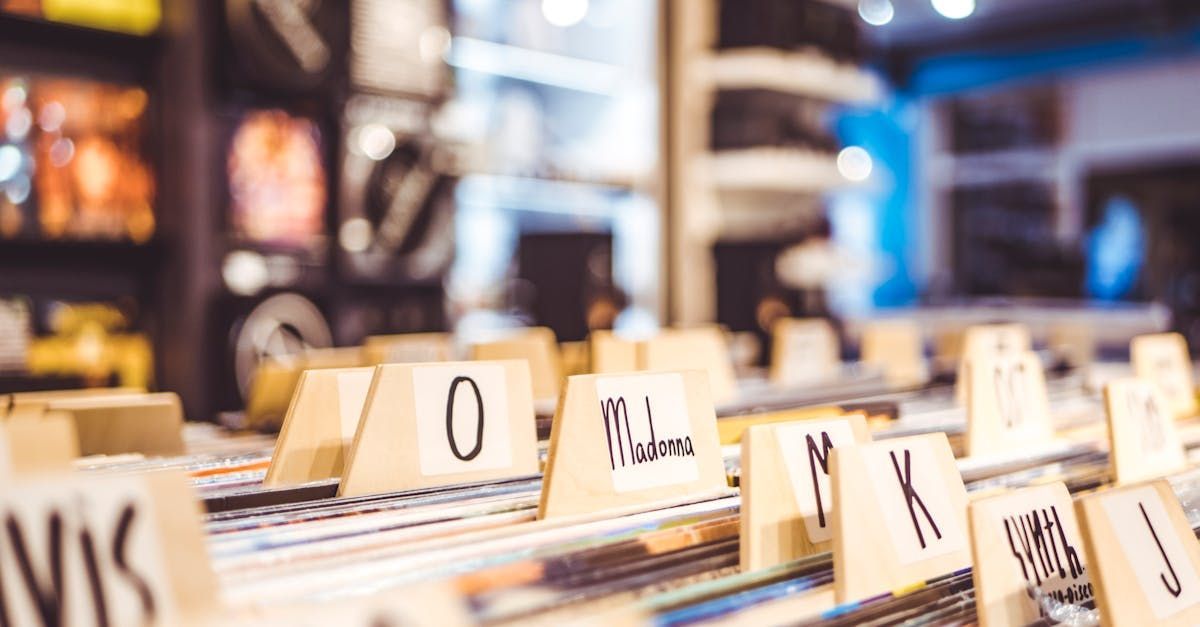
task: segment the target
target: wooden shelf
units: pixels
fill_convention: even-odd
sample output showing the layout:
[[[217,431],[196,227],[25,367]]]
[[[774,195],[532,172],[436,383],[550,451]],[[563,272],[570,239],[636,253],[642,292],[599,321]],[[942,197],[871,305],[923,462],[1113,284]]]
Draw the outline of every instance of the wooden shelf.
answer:
[[[125,270],[137,274],[157,272],[164,248],[158,240],[140,244],[126,241],[109,241],[0,239],[0,267],[39,268],[90,271],[98,269],[111,270]]]
[[[155,58],[163,40],[160,34],[137,35],[49,21],[4,13],[0,13],[0,44],[49,49],[87,55],[100,55],[106,57],[116,57],[132,63],[145,64]]]
[[[874,74],[851,65],[841,64],[826,56],[813,52],[792,52],[764,47],[716,51],[699,58],[693,64],[693,79],[711,89],[766,89],[809,96],[840,103],[865,103],[877,100],[883,91],[881,82]]]
[[[721,191],[759,191],[818,192],[849,185],[849,181],[838,173],[835,156],[808,151],[772,148],[751,149],[723,151],[701,155],[698,159],[698,167],[703,169],[712,186]]]

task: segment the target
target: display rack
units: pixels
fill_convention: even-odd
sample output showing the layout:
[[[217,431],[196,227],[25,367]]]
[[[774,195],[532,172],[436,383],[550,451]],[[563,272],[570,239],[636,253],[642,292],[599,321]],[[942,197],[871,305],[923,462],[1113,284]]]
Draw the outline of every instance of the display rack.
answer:
[[[867,103],[880,98],[883,84],[870,72],[812,48],[794,50],[762,45],[718,49],[720,23],[719,0],[673,0],[670,4],[668,107],[670,169],[670,262],[671,316],[679,322],[692,323],[713,319],[716,311],[715,269],[712,248],[717,241],[730,236],[745,237],[779,236],[782,216],[784,229],[820,212],[819,195],[850,183],[838,173],[834,155],[796,147],[752,147],[733,150],[711,149],[711,112],[718,91],[754,89],[808,97],[834,105]],[[856,3],[840,0],[818,0],[852,11]]]

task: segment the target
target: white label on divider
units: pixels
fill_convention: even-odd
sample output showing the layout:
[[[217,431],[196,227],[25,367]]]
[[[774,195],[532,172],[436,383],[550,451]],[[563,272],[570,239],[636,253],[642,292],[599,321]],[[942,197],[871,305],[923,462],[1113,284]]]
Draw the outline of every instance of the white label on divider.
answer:
[[[0,539],[0,592],[6,600],[6,616],[13,625],[61,624],[66,625],[178,625],[162,557],[163,546],[147,489],[138,479],[105,477],[82,480],[34,482],[18,488],[7,488],[0,502],[6,516],[6,530]],[[61,611],[59,620],[43,619],[33,599],[39,594],[53,595],[60,594]],[[36,579],[40,592],[28,588],[23,572],[27,568]],[[54,583],[55,553],[61,556],[61,584]],[[57,524],[60,533],[52,534],[49,530]],[[58,612],[48,597],[51,612]]]
[[[614,490],[619,493],[692,482],[699,478],[683,379],[679,373],[599,377],[595,381],[606,438],[605,443],[611,466]]]
[[[342,438],[349,439],[354,438],[374,373],[372,369],[370,370],[337,373],[338,402]]]
[[[1103,498],[1102,504],[1123,552],[1156,617],[1160,620],[1164,620],[1200,602],[1200,579],[1156,489],[1150,485],[1140,488],[1118,492]]]
[[[1180,350],[1175,342],[1163,341],[1163,342],[1151,344],[1149,352],[1154,374],[1154,380],[1173,407],[1190,407],[1194,402],[1194,385],[1189,376],[1189,366],[1184,352]]]
[[[855,445],[855,439],[853,431],[847,419],[824,421],[806,421],[782,425],[775,428],[776,437],[800,514],[803,518],[809,541],[813,543],[829,541],[832,537],[831,529],[833,509],[832,490],[828,472],[828,455],[832,448]]]
[[[450,366],[422,366],[413,368],[413,378],[420,468],[422,475],[427,476],[506,468],[512,465],[511,432],[506,371],[503,365],[482,363]]]
[[[1003,543],[1006,553],[1012,556],[1012,566],[1028,584],[1036,587],[1059,602],[1080,605],[1093,599],[1094,591],[1087,574],[1079,531],[1070,497],[1061,497],[1053,485],[1026,488],[1004,496],[986,499],[973,505],[975,514],[990,519],[994,529],[1002,534],[994,540]]]
[[[946,485],[929,441],[919,440],[872,445],[864,451],[864,461],[900,563],[909,564],[967,548],[966,539],[959,521],[960,517],[953,509]]]

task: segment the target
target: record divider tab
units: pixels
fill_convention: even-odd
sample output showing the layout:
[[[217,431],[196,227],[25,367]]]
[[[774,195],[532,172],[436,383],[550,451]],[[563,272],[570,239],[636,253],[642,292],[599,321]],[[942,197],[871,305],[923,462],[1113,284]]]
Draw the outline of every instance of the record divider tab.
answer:
[[[1200,544],[1174,491],[1165,479],[1151,482],[1107,489],[1077,498],[1075,505],[1084,541],[1102,626],[1157,625],[1168,627],[1200,624]]]
[[[352,496],[503,479],[533,475],[538,472],[537,439],[528,362],[521,360],[445,362],[422,364],[384,364],[376,367],[352,444],[347,455],[338,495]]]
[[[937,433],[884,440],[830,450],[830,465],[834,499],[833,553],[835,598],[838,603],[856,601],[945,575],[969,566],[971,558],[967,536],[967,494],[945,433]]]
[[[645,506],[690,496],[720,495],[728,491],[717,433],[716,420],[705,371],[693,370],[571,376],[555,413],[537,518],[545,519]]]
[[[306,370],[301,375],[284,419],[263,484],[270,487],[297,485],[342,476],[346,459],[355,435],[370,384],[375,372],[375,368],[338,368],[331,369]]]
[[[835,506],[828,476],[828,456],[833,447],[852,445],[871,441],[864,415],[840,417],[835,414],[807,420],[753,426],[746,431],[742,439],[741,469],[740,564],[744,573],[832,550],[832,517]]]

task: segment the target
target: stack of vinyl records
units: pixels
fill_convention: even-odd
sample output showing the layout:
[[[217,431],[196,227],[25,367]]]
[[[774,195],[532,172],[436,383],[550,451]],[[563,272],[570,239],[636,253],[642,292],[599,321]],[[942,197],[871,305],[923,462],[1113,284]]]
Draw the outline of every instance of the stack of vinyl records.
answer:
[[[50,452],[31,455],[28,443],[62,427],[93,452],[95,424],[115,419],[87,405],[150,404],[137,390],[115,393],[101,401],[18,396],[3,400],[11,488],[0,493],[10,514],[0,584],[9,599],[4,619],[32,625],[52,611],[67,624],[294,624],[823,624],[1194,624],[1200,614],[1200,474],[1192,466],[1200,440],[1190,358],[1181,337],[1165,333],[1133,339],[1131,372],[1097,386],[1077,372],[1047,376],[1022,326],[988,325],[968,330],[956,386],[906,384],[885,392],[847,387],[845,397],[789,405],[786,395],[742,384],[738,404],[715,405],[711,375],[701,370],[656,369],[571,376],[562,388],[547,439],[538,437],[530,361],[519,359],[401,363],[304,371],[277,436],[231,433],[209,424],[180,427],[181,455],[112,450],[53,465]],[[50,585],[58,604],[39,604],[22,586]],[[704,348],[681,343],[676,357],[701,365]],[[53,583],[37,584],[36,565],[59,563]],[[756,407],[746,390],[760,389],[765,400]]]

